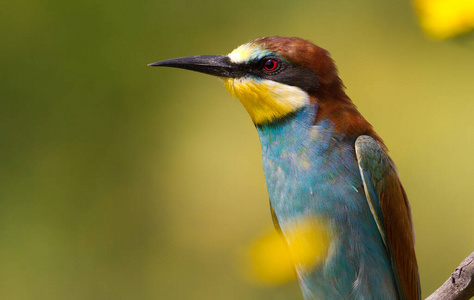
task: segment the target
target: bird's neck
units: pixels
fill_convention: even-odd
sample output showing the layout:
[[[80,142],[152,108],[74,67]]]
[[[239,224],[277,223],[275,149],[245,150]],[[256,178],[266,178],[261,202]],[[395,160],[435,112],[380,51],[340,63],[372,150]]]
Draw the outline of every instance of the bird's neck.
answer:
[[[372,126],[360,113],[355,105],[345,92],[340,80],[332,84],[326,86],[322,86],[315,94],[310,96],[310,103],[317,103],[317,114],[314,123],[317,124],[322,121],[329,120],[334,126],[334,131],[345,138],[350,140],[362,135],[366,135],[370,136],[380,143],[385,149],[385,146],[382,140],[374,130]]]
[[[310,105],[302,108],[297,111],[275,121],[271,123],[263,125],[257,127],[262,147],[263,154],[273,156],[268,152],[276,152],[272,154],[282,154],[277,152],[279,150],[287,152],[291,152],[297,148],[308,136],[308,132],[313,124],[316,116],[317,107]]]
[[[264,159],[276,160],[285,159],[288,155],[297,153],[299,155],[305,156],[307,151],[315,151],[321,154],[324,150],[328,148],[331,138],[336,134],[338,139],[343,136],[335,132],[335,126],[328,117],[315,123],[319,111],[318,104],[314,103],[306,106],[297,111],[269,124],[256,127],[259,134]]]

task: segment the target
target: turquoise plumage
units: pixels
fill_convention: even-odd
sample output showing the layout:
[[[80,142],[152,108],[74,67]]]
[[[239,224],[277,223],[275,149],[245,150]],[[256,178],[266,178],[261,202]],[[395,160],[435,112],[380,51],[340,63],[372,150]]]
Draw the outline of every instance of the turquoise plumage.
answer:
[[[330,218],[331,235],[336,239],[332,242],[336,246],[330,260],[323,266],[306,273],[301,271],[299,278],[306,299],[344,299],[348,298],[361,299],[369,295],[374,299],[397,299],[397,290],[393,283],[395,279],[392,272],[390,260],[375,222],[370,211],[364,192],[358,165],[354,153],[354,140],[346,141],[334,131],[334,126],[327,121],[313,126],[317,106],[301,110],[293,117],[277,124],[258,127],[263,155],[263,165],[272,208],[284,233],[285,225],[299,218]],[[310,161],[310,166],[303,166],[300,161]]]

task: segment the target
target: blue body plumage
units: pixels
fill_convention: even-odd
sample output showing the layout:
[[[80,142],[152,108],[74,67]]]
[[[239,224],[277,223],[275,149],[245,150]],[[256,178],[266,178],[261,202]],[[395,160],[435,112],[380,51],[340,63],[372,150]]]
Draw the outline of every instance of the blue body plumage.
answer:
[[[334,132],[334,125],[327,120],[313,126],[317,108],[313,106],[304,109],[283,120],[264,126],[257,127],[262,147],[263,165],[271,204],[283,233],[287,231],[286,225],[312,218],[322,218],[328,221],[331,238],[329,259],[311,271],[300,270],[299,277],[306,299],[397,299],[397,292],[388,257],[376,224],[372,216],[365,196],[354,149],[355,140],[347,141]]]

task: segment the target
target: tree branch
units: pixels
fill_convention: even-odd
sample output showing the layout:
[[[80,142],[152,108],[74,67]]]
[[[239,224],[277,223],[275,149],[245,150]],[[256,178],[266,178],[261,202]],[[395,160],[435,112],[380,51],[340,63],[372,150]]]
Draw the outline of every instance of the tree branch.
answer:
[[[474,252],[467,256],[463,261],[455,270],[444,284],[439,288],[425,300],[468,300],[474,297]]]

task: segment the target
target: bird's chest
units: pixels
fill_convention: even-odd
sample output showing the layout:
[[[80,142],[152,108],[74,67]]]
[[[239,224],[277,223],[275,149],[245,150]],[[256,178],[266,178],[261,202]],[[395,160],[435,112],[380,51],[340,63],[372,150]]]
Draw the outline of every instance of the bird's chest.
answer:
[[[263,167],[265,174],[267,186],[273,210],[280,221],[302,217],[306,215],[336,218],[345,217],[348,212],[363,210],[366,205],[361,187],[362,183],[353,147],[349,142],[341,141],[332,131],[329,125],[303,127],[299,124],[285,124],[286,127],[260,130],[260,138],[262,146]]]

